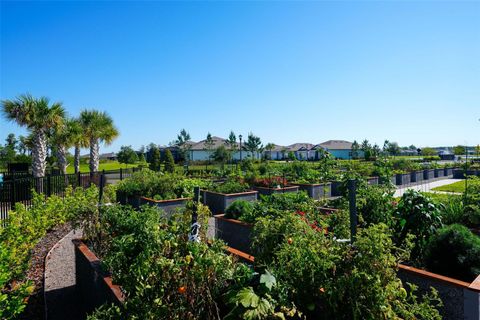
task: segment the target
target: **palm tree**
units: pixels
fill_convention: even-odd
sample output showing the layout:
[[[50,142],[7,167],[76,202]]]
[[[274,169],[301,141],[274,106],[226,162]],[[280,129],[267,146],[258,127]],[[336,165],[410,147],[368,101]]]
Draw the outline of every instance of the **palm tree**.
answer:
[[[97,172],[99,167],[99,148],[101,141],[107,145],[111,143],[114,139],[118,137],[119,133],[116,127],[114,126],[112,118],[105,112],[101,112],[96,110],[83,110],[80,114],[80,122],[81,122],[84,134],[88,142],[90,149],[90,159],[89,161],[90,173]]]
[[[67,172],[68,161],[67,160],[67,150],[78,143],[79,136],[83,138],[82,144],[84,141],[82,129],[79,123],[76,119],[66,119],[61,126],[58,127],[53,130],[51,138],[51,142],[55,147],[57,152],[58,164],[59,169],[62,174],[66,174]],[[78,157],[79,155],[79,149],[78,151]]]
[[[70,119],[70,127],[71,141],[74,147],[74,165],[75,173],[80,173],[80,152],[81,148],[88,148],[89,144],[88,138],[84,134],[81,121],[77,118]]]
[[[2,112],[6,119],[15,122],[21,126],[25,127],[30,131],[32,138],[32,175],[37,178],[45,175],[47,151],[47,134],[50,129],[57,127],[63,123],[65,112],[61,102],[56,102],[51,105],[47,97],[35,98],[29,94],[24,94],[13,100],[2,100]]]

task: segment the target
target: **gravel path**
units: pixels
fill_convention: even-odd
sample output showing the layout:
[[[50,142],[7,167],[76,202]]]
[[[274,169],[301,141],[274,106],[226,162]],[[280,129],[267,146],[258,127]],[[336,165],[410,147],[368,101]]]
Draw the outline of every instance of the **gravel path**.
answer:
[[[414,185],[408,185],[404,187],[397,188],[397,189],[394,195],[396,197],[401,197],[406,190],[411,189],[418,191],[424,192],[443,193],[445,192],[442,192],[431,190],[436,187],[437,187],[454,183],[460,181],[462,181],[462,179],[455,179],[449,178],[451,179],[443,179],[431,181],[429,181],[422,183]]]
[[[45,301],[46,319],[51,320],[63,319],[76,320],[85,319],[81,309],[81,303],[75,293],[75,262],[74,247],[72,243],[72,239],[83,237],[81,231],[76,230],[72,230],[51,249],[46,258],[45,265],[45,274],[44,287]]]

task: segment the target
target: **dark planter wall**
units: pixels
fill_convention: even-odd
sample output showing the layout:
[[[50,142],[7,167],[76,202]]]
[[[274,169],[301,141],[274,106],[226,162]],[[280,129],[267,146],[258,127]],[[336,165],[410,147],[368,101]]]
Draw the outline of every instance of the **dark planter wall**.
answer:
[[[331,196],[333,197],[342,196],[342,191],[341,193],[340,187],[342,184],[342,182],[340,181],[332,181],[331,184]]]
[[[266,196],[274,194],[281,193],[298,192],[299,188],[298,186],[289,186],[282,188],[271,188],[259,187],[255,186],[251,189],[257,190],[260,195],[266,195]]]
[[[144,197],[141,197],[141,204],[148,204],[148,205],[157,207],[161,209],[168,215],[170,215],[176,211],[185,208],[186,204],[189,200],[192,200],[189,198],[184,198],[168,200],[155,200]]]
[[[444,171],[444,176],[453,176],[453,168],[445,168]]]
[[[228,246],[247,253],[251,253],[251,237],[252,225],[244,223],[240,221],[231,219],[226,219],[223,214],[221,215],[214,216],[215,222],[215,237],[222,240],[226,242]]]
[[[432,169],[427,169],[423,170],[423,176],[424,180],[429,180],[434,178],[434,170]]]
[[[119,191],[117,189],[116,194],[117,202],[118,202],[123,205],[130,205],[135,208],[139,208],[141,204],[140,196],[127,196],[125,192]]]
[[[396,185],[405,185],[410,183],[410,174],[396,174],[395,179],[396,177]]]
[[[434,169],[434,177],[436,178],[440,178],[445,176],[444,171],[444,169]]]
[[[414,171],[410,173],[411,177],[411,182],[418,182],[416,183],[423,181],[423,171]]]
[[[73,240],[75,251],[76,285],[75,284],[76,295],[81,301],[84,307],[84,311],[87,313],[91,313],[94,309],[106,303],[113,303],[119,305],[123,302],[124,298],[119,287],[112,284],[111,277],[106,276],[102,271],[100,266],[100,262],[98,259],[81,240]]]
[[[252,202],[257,200],[258,196],[258,191],[248,191],[243,193],[227,194],[218,193],[209,191],[203,190],[203,203],[209,207],[212,214],[219,214],[224,213],[227,207],[232,203],[237,200],[241,200],[248,201]]]
[[[310,197],[317,200],[331,197],[331,183],[327,182],[329,183],[315,184],[294,184],[294,185],[298,186],[300,191],[306,191],[309,197]]]

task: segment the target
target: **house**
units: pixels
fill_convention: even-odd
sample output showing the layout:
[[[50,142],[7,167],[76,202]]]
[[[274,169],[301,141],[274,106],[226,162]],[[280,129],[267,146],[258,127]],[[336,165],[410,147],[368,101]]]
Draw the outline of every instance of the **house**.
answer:
[[[313,158],[311,150],[312,149],[314,145],[310,143],[296,143],[286,147],[287,151],[287,154],[291,152],[293,152],[297,160],[306,160],[313,159]]]
[[[331,154],[334,158],[339,159],[352,159],[352,142],[347,141],[343,140],[329,140],[322,143],[315,145],[314,148],[316,151],[318,148],[322,148]],[[359,150],[357,155],[359,158],[363,157],[363,151]],[[318,152],[315,152],[315,160],[318,160],[320,157]]]
[[[270,160],[283,160],[287,158],[288,154],[288,152],[287,147],[278,145],[274,145],[274,148],[270,150],[265,150],[264,153],[265,157]]]
[[[206,139],[198,142],[191,145],[189,149],[189,159],[192,161],[205,161],[210,160],[214,153],[216,149],[223,146],[229,150],[230,147],[226,139],[220,138],[221,137],[212,136],[212,143],[208,144]],[[240,152],[236,151],[233,155],[234,160],[240,159]],[[242,157],[244,158],[247,156],[247,152],[243,151]]]
[[[112,153],[105,153],[100,155],[99,158],[101,160],[117,160],[117,155],[115,153],[111,152]]]

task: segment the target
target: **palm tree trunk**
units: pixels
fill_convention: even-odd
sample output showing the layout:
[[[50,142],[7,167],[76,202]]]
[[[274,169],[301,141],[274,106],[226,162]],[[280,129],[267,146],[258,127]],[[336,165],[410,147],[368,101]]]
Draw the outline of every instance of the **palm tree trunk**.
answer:
[[[33,144],[31,152],[32,156],[32,175],[36,178],[44,177],[46,168],[47,146],[46,140],[46,135],[43,130],[39,130],[33,133]]]
[[[90,168],[90,173],[93,173],[98,171],[99,165],[99,143],[98,139],[91,139],[90,142],[90,160],[89,164]]]
[[[80,149],[79,145],[75,145],[74,163],[75,172],[76,174],[80,172]]]
[[[65,175],[67,172],[67,154],[66,156],[67,151],[65,146],[63,145],[58,145],[57,147],[57,151],[58,165],[61,173]]]

